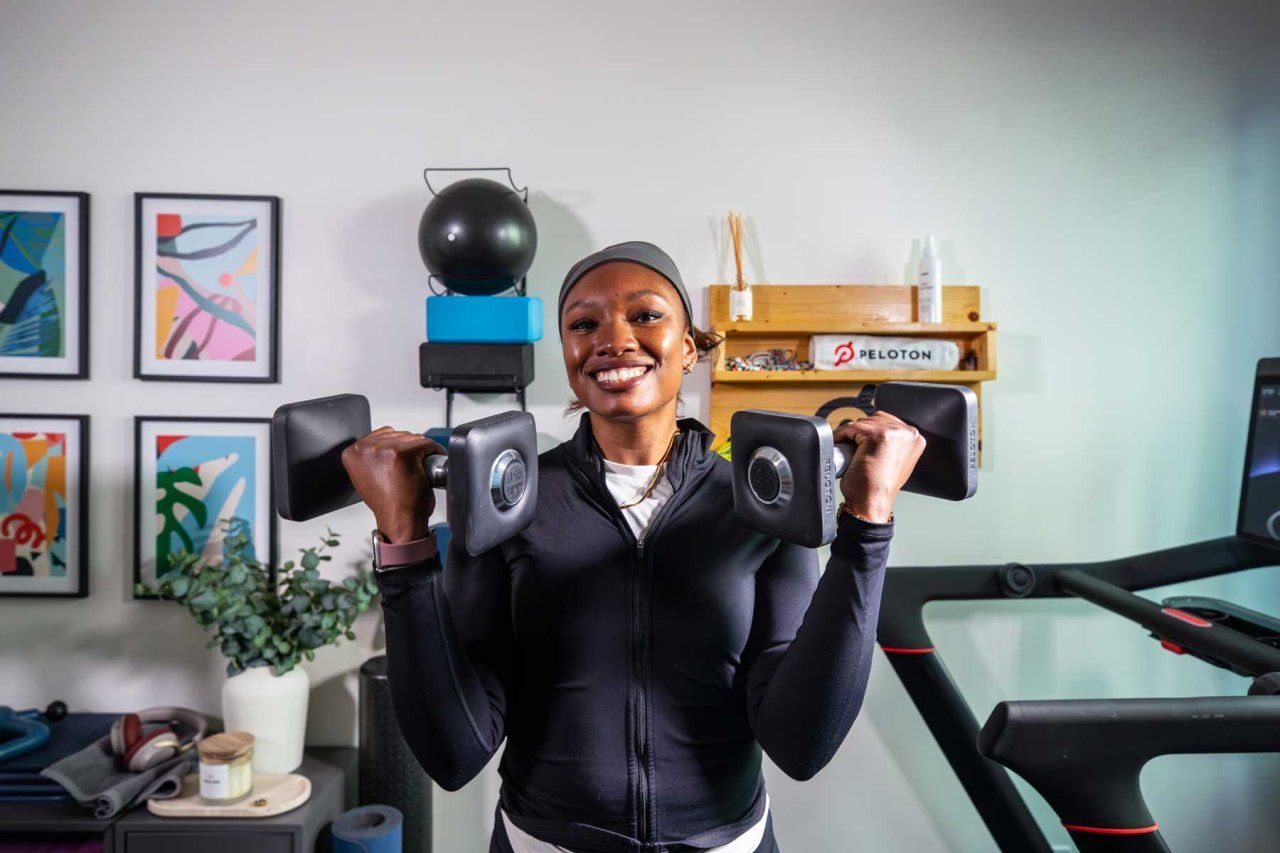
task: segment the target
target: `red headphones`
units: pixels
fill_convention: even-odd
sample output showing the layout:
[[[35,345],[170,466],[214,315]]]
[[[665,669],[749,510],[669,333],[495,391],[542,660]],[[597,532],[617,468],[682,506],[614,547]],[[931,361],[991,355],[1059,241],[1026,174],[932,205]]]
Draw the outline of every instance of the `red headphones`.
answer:
[[[120,757],[125,768],[133,773],[149,769],[190,748],[205,734],[209,722],[205,716],[193,710],[175,707],[156,707],[124,715],[113,721],[109,738],[112,752]],[[147,729],[147,723],[159,724]],[[181,729],[183,738],[178,737]]]

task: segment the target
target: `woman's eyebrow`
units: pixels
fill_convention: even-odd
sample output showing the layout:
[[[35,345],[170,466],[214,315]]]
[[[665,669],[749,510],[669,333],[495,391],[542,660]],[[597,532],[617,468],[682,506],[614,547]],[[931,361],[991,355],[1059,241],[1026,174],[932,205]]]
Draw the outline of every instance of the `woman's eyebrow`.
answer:
[[[652,296],[666,300],[669,298],[664,293],[650,289],[642,289],[629,293],[626,298],[630,302],[648,296]],[[592,307],[599,304],[599,300],[595,298],[584,298],[568,303],[562,311],[566,314],[577,308],[584,307]]]
[[[666,300],[666,295],[659,291],[648,289],[643,289],[641,290],[634,291],[627,296],[628,301],[633,301],[648,296],[653,296]]]
[[[580,299],[566,305],[561,313],[567,313],[579,307],[590,307],[597,304],[598,300],[592,299]]]

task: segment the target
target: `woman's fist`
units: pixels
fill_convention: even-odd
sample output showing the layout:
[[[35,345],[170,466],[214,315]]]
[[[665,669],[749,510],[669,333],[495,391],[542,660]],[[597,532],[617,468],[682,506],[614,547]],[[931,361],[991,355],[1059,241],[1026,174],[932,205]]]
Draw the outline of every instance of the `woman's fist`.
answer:
[[[358,494],[374,513],[378,530],[392,543],[402,543],[426,537],[429,533],[429,518],[434,510],[435,498],[423,464],[427,456],[444,452],[440,445],[420,434],[382,427],[362,437],[343,451],[341,460]]]
[[[835,442],[852,441],[855,446],[854,454],[841,480],[840,488],[846,504],[856,515],[873,522],[883,523],[890,519],[897,494],[912,472],[925,447],[925,440],[918,430],[894,416],[883,412],[839,426],[834,433]]]

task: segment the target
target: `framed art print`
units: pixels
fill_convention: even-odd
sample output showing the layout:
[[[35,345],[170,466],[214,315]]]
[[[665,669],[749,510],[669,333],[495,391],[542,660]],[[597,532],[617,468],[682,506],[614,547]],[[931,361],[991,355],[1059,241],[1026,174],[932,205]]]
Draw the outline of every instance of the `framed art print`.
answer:
[[[86,193],[0,190],[0,377],[45,378],[84,378],[88,376],[88,235],[89,197]]]
[[[82,597],[88,593],[87,549],[88,441],[88,415],[62,415],[0,414],[0,595]]]
[[[274,499],[270,469],[269,419],[187,419],[163,417],[136,417],[135,422],[135,582],[151,586],[171,567],[171,558],[180,551],[199,555],[211,564],[222,561],[226,522],[235,517],[247,521],[256,559],[269,566],[275,566]]]
[[[272,196],[232,196],[139,194],[135,195],[135,378],[147,380],[242,382],[277,382],[280,278],[280,198]]]

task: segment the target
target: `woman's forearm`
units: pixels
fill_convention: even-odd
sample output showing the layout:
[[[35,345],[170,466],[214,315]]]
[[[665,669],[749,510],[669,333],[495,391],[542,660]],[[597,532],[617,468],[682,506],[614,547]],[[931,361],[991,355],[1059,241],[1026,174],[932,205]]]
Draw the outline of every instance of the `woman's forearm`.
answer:
[[[445,790],[457,790],[478,774],[502,741],[506,696],[499,673],[482,661],[471,659],[451,614],[449,602],[444,593],[443,573],[438,556],[428,563],[378,575],[386,633],[389,683],[396,716],[405,739],[428,775]]]
[[[753,668],[749,689],[749,710],[754,733],[769,757],[788,775],[799,780],[811,778],[830,761],[850,729],[861,708],[870,672],[885,567],[892,533],[891,524],[870,524],[843,516],[827,567],[803,612],[803,619],[791,643],[764,650]],[[789,585],[784,594],[792,598],[803,591]]]

